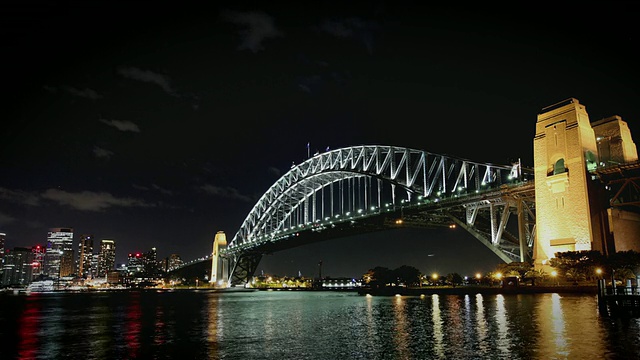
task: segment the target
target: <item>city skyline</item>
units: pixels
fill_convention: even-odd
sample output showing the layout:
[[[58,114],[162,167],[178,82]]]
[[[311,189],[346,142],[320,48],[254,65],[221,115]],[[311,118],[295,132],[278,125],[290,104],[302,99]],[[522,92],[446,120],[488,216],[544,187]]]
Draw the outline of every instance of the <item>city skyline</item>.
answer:
[[[507,9],[499,5],[473,4],[462,7],[403,1],[289,3],[285,2],[188,3],[154,2],[153,6],[140,2],[51,3],[29,0],[8,5],[2,15],[2,35],[9,61],[3,104],[5,121],[0,126],[0,232],[6,233],[6,247],[44,244],[49,227],[73,227],[76,233],[117,240],[117,263],[125,262],[127,253],[157,248],[163,258],[177,252],[185,262],[208,255],[216,232],[224,231],[229,242],[261,195],[291,167],[317,152],[358,145],[388,145],[408,147],[485,163],[508,164],[516,159],[531,167],[537,113],[545,107],[572,97],[584,104],[592,121],[619,114],[636,137],[640,136],[640,108],[633,3],[581,4],[579,17],[573,4],[538,5],[518,4]],[[319,260],[328,276],[357,276],[376,266],[412,265],[424,272],[485,272],[501,262],[493,253],[462,230],[409,230],[362,235],[299,247],[263,257],[257,270],[284,275],[317,273]]]

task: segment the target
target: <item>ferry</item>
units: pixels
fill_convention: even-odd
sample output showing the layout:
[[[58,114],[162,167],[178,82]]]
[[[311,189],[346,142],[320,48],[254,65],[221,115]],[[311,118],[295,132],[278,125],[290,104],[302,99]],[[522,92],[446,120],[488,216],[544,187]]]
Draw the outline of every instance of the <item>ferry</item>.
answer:
[[[26,294],[35,293],[41,293],[54,292],[55,288],[54,287],[54,281],[52,280],[38,280],[40,281],[35,281],[28,285],[25,291]]]

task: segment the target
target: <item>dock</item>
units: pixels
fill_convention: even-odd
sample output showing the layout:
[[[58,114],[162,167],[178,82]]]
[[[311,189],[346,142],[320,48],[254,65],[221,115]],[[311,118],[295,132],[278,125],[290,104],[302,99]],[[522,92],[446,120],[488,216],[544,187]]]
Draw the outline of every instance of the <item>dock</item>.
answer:
[[[604,279],[600,279],[598,282],[598,307],[599,311],[602,315],[614,317],[640,317],[640,291],[637,286],[632,286],[628,283],[627,286],[615,286],[607,287]]]

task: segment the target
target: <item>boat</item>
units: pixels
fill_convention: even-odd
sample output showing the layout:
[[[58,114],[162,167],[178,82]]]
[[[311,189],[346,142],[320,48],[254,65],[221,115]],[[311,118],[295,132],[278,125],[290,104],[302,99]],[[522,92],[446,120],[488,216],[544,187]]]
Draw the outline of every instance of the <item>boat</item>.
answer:
[[[25,290],[25,293],[29,294],[32,293],[43,293],[54,292],[55,288],[54,287],[54,281],[52,280],[38,280],[40,281],[35,281],[29,284]]]

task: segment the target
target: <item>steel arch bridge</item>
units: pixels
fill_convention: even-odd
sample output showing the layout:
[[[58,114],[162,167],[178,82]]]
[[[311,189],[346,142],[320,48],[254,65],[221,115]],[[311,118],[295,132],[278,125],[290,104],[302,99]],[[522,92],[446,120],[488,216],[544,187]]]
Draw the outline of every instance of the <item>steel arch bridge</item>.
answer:
[[[531,260],[535,230],[535,196],[532,171],[523,168],[518,164],[501,165],[485,164],[410,148],[378,145],[363,145],[338,149],[315,155],[302,163],[294,166],[267,190],[254,206],[226,248],[220,250],[220,256],[229,268],[228,286],[246,284],[253,275],[263,255],[310,243],[352,235],[407,226],[434,227],[447,227],[455,225],[462,227],[506,262]],[[518,223],[510,226],[509,219],[515,213]]]

